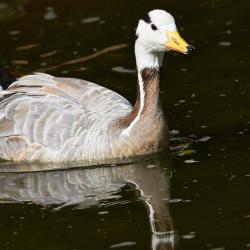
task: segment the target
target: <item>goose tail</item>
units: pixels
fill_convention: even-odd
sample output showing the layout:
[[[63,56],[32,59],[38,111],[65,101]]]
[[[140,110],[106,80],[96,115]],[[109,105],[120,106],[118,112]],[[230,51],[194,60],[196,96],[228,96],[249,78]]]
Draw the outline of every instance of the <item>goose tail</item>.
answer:
[[[13,82],[17,80],[15,76],[12,74],[6,69],[0,68],[0,92],[8,88]]]

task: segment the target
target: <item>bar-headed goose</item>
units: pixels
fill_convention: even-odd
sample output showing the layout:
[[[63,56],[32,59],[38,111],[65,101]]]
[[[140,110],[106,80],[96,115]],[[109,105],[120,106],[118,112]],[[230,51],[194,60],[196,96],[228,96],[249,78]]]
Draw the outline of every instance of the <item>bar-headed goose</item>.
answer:
[[[60,78],[45,74],[39,73],[25,76],[12,83],[7,90],[0,92],[0,157],[8,160],[23,161],[60,162],[102,159],[124,158],[158,152],[164,149],[168,144],[168,130],[159,99],[159,89],[160,77],[159,72],[166,51],[173,50],[186,54],[192,51],[193,47],[187,44],[180,36],[177,30],[174,19],[170,14],[162,10],[153,10],[140,20],[136,32],[135,52],[138,74],[138,94],[134,107],[123,97],[109,89],[84,80],[69,78]]]

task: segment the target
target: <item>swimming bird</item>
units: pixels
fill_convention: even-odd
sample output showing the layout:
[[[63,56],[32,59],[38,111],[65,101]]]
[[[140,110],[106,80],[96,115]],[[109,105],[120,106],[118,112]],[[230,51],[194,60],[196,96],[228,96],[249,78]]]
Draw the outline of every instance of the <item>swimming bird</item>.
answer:
[[[118,159],[150,154],[164,150],[168,145],[168,128],[159,98],[160,85],[160,69],[162,65],[165,52],[172,50],[187,54],[195,49],[183,40],[179,34],[173,16],[164,10],[151,10],[144,18],[140,19],[136,31],[135,52],[138,76],[138,92],[136,101],[134,106],[127,100],[116,92],[91,82],[79,79],[55,77],[49,74],[39,73],[24,76],[13,82],[8,88],[0,93],[0,158],[20,162],[24,161],[53,162],[63,162],[105,159]]]

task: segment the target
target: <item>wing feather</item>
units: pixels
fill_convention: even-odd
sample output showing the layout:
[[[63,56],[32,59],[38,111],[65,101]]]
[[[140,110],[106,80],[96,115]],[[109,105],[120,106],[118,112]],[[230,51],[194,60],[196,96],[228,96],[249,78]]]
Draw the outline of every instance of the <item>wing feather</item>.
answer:
[[[42,160],[68,160],[93,156],[98,147],[107,146],[107,128],[109,123],[118,117],[125,115],[132,110],[131,105],[125,98],[114,92],[91,82],[70,78],[57,78],[43,73],[39,73],[22,77],[10,85],[8,89],[0,93],[0,156],[7,159]]]

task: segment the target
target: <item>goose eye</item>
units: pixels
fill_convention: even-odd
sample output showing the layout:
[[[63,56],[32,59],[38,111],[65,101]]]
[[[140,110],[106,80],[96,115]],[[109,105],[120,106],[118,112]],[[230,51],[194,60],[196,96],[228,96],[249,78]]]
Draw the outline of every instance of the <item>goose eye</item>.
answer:
[[[151,25],[152,30],[157,30],[157,29],[156,25],[152,24]]]

